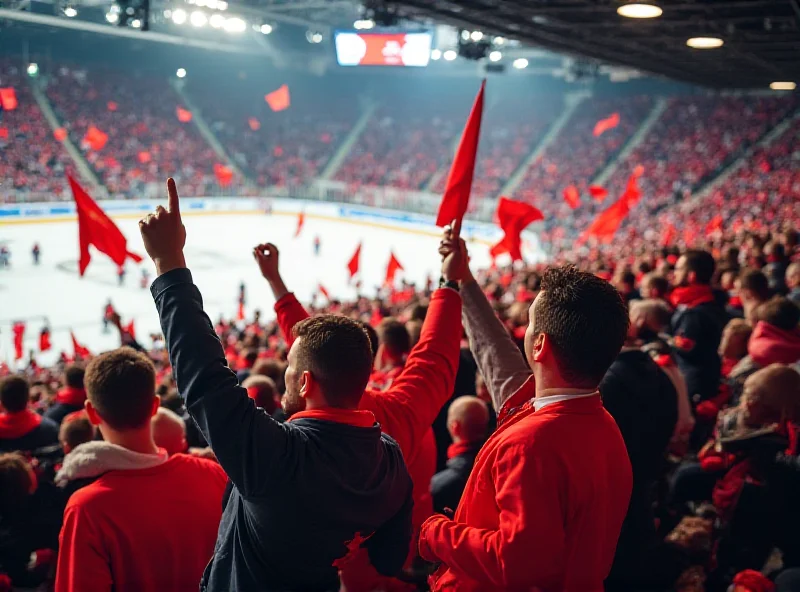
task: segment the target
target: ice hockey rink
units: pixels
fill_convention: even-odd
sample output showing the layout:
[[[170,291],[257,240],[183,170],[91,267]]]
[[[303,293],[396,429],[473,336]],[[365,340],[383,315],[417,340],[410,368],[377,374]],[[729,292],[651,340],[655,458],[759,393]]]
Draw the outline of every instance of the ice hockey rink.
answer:
[[[274,242],[281,251],[280,269],[288,286],[304,302],[309,302],[321,283],[333,297],[354,298],[357,292],[345,267],[360,241],[362,245],[360,276],[363,294],[372,295],[383,282],[391,250],[406,268],[397,277],[422,284],[428,274],[439,280],[438,231],[433,225],[427,230],[375,226],[363,221],[333,220],[307,216],[300,236],[295,238],[297,215],[227,214],[184,216],[187,232],[186,259],[204,299],[205,312],[215,321],[221,313],[231,319],[236,313],[240,283],[246,286],[246,314],[249,319],[257,308],[268,318],[272,318],[274,300],[253,259],[251,249],[260,242]],[[128,240],[128,249],[145,257],[141,265],[127,261],[125,283],[119,286],[115,266],[105,255],[92,249],[92,261],[83,279],[77,274],[78,232],[77,220],[0,224],[0,243],[11,249],[11,266],[0,271],[0,360],[13,364],[11,326],[14,321],[25,321],[25,351],[38,349],[38,332],[48,322],[54,349],[36,359],[47,365],[62,351],[73,352],[69,333],[72,329],[78,341],[96,353],[119,345],[115,331],[103,333],[102,318],[105,305],[110,300],[125,322],[135,318],[137,338],[149,347],[151,333],[160,332],[157,314],[149,290],[141,286],[142,270],[149,272],[148,288],[156,273],[141,243],[136,216],[113,217]],[[489,265],[488,242],[470,241],[473,266]],[[31,251],[35,242],[41,246],[40,265],[34,265]],[[317,235],[321,242],[320,257],[314,256],[313,241]]]

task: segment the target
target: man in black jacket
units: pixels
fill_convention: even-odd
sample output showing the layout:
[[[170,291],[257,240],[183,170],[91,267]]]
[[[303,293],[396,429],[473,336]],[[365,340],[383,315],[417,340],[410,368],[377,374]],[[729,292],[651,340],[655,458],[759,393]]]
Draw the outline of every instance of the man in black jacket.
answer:
[[[250,591],[329,590],[338,588],[337,570],[347,563],[363,544],[373,565],[381,574],[394,575],[402,568],[411,538],[411,482],[397,443],[382,433],[371,412],[356,409],[369,379],[372,361],[369,339],[360,324],[343,317],[324,316],[308,319],[295,326],[295,341],[289,353],[284,407],[291,419],[282,425],[256,406],[238,384],[234,373],[226,366],[223,349],[203,308],[200,294],[193,283],[183,255],[186,234],[180,216],[177,191],[173,180],[168,181],[169,210],[160,207],[139,223],[145,247],[154,262],[159,276],[151,286],[180,394],[234,486],[225,503],[215,553],[203,577],[200,590]]]
[[[727,316],[722,306],[717,303],[710,283],[715,269],[715,263],[711,254],[701,250],[689,250],[678,259],[675,270],[675,286],[670,296],[670,302],[676,310],[672,319],[671,328],[677,363],[686,380],[689,396],[693,404],[716,396],[720,378],[721,364],[718,349]]]

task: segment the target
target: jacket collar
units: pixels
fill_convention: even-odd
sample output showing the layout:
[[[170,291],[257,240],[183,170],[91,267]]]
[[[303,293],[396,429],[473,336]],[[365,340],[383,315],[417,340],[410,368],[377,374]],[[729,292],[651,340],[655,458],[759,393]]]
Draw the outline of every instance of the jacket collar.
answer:
[[[675,307],[682,305],[693,308],[702,304],[716,301],[711,286],[702,284],[695,284],[693,285],[683,286],[674,288],[669,299],[671,304]]]
[[[70,481],[81,479],[97,477],[111,470],[130,470],[151,468],[165,463],[168,459],[167,451],[159,447],[158,454],[146,454],[133,451],[118,445],[103,441],[93,441],[79,445],[64,457],[63,465],[56,475],[55,480],[56,485],[63,487]]]
[[[301,419],[321,420],[348,425],[355,427],[366,428],[372,427],[377,423],[374,415],[371,411],[363,410],[351,410],[329,407],[319,409],[302,411],[294,414],[288,421],[293,421]]]
[[[0,413],[0,439],[12,439],[21,438],[32,431],[41,424],[42,420],[41,416],[29,409],[25,409],[21,411],[12,413]]]

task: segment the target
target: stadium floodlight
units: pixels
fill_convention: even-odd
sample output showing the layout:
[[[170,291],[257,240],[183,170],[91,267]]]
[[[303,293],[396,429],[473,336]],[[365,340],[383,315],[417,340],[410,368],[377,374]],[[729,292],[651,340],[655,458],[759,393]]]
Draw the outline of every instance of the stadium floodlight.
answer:
[[[77,16],[78,12],[76,8],[75,7],[71,5],[67,5],[63,10],[63,14],[67,17],[69,18],[73,18]]]
[[[269,35],[273,30],[273,29],[272,25],[265,23],[261,25],[259,29],[261,33],[265,35]]]
[[[176,72],[176,75],[177,77],[182,79],[183,78],[187,75],[187,71],[183,68],[179,68]]]
[[[247,26],[246,22],[242,19],[238,17],[232,17],[225,20],[224,30],[230,33],[242,33],[246,30]]]
[[[489,60],[492,62],[497,62],[501,60],[502,58],[502,52],[496,50],[489,53]]]
[[[172,12],[172,16],[171,18],[174,24],[181,25],[185,23],[187,19],[187,14],[185,10],[181,9],[177,9]]]
[[[442,56],[442,51],[438,49],[433,49],[431,52],[430,59],[435,61],[440,59]]]
[[[130,21],[130,26],[135,29],[140,29],[142,25],[142,21],[140,19],[136,18]]]
[[[513,67],[517,69],[522,69],[526,68],[529,64],[528,60],[525,58],[516,58],[513,63]]]
[[[117,13],[112,12],[108,12],[105,16],[106,21],[111,24],[116,24],[119,20],[119,14]]]
[[[720,38],[714,37],[694,37],[686,40],[686,45],[695,49],[712,49],[721,47],[725,42]]]
[[[663,10],[657,5],[651,2],[646,2],[634,1],[622,5],[617,8],[617,13],[621,16],[628,18],[644,19],[655,18],[659,17],[663,14]]]
[[[474,42],[478,42],[482,40],[484,35],[481,31],[473,31],[470,35],[470,39]]]
[[[794,81],[776,81],[771,83],[770,84],[770,89],[774,90],[785,91],[792,91],[796,89],[797,85]]]
[[[306,31],[306,38],[309,43],[314,44],[318,44],[322,42],[323,38],[322,33],[316,30],[310,29]]]
[[[212,28],[218,29],[223,27],[226,19],[222,15],[218,13],[213,13],[209,19],[209,23]]]
[[[193,26],[197,27],[201,27],[205,26],[208,22],[208,18],[205,12],[196,10],[191,13],[190,18],[190,22]]]
[[[467,30],[462,30],[461,33],[461,37],[464,41],[468,41],[470,38],[471,33]]]
[[[497,36],[493,38],[493,43],[496,45],[501,46],[505,44],[506,43],[506,39],[505,38],[500,36]]]
[[[30,77],[34,77],[38,75],[39,69],[39,67],[37,63],[32,62],[28,65],[27,69],[27,73]]]
[[[448,50],[443,53],[444,60],[448,61],[454,61],[457,57],[457,52],[454,50]]]

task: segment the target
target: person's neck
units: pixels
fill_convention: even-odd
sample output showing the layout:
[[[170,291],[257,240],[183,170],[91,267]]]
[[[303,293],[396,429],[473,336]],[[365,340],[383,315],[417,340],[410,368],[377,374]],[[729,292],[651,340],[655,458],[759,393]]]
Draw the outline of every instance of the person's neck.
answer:
[[[101,432],[105,441],[122,447],[137,453],[148,454],[158,454],[158,449],[153,439],[151,430],[149,425],[143,428],[121,431],[110,429],[106,426],[101,426]]]
[[[550,377],[546,378],[536,379],[536,388],[535,397],[538,398],[568,394],[588,394],[597,390],[597,386],[576,385],[560,378]]]

